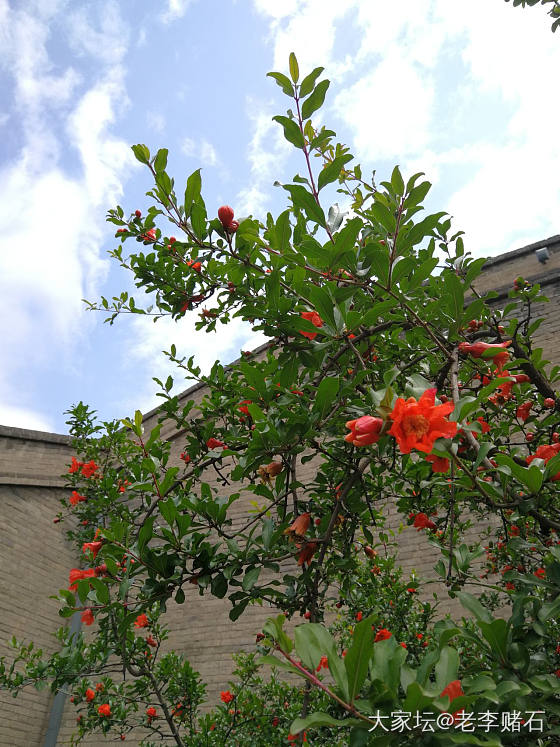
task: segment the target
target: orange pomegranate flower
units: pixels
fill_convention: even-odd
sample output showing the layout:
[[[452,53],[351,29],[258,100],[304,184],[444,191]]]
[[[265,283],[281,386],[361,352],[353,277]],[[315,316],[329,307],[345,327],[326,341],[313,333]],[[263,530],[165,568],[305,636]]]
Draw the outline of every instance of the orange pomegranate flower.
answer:
[[[311,513],[305,513],[298,516],[288,528],[284,530],[284,534],[290,535],[292,537],[295,535],[299,537],[304,537],[308,530],[311,522]]]
[[[366,415],[357,419],[346,422],[346,426],[351,432],[345,436],[345,441],[351,443],[355,446],[365,446],[373,444],[379,440],[381,430],[383,426],[384,422],[381,418]]]
[[[450,700],[450,705],[457,698],[466,694],[462,690],[461,680],[456,680],[449,683],[440,694],[440,697],[448,696]],[[459,720],[459,714],[463,712],[463,709],[460,709],[452,714],[454,723]]]
[[[93,613],[91,609],[92,608],[86,608],[82,613],[81,617],[81,621],[87,626],[89,626],[93,624],[95,620]]]
[[[414,521],[413,526],[419,531],[422,529],[437,529],[436,524],[432,521],[429,518],[426,513],[418,513],[413,517]]]
[[[381,628],[376,634],[374,641],[374,642],[378,642],[382,640],[386,640],[390,638],[391,638],[392,634],[388,629]]]
[[[96,541],[88,543],[84,543],[82,547],[82,552],[85,553],[91,551],[95,560],[99,551],[103,545],[103,540],[100,541]]]
[[[508,361],[510,352],[505,349],[511,344],[511,339],[502,343],[491,344],[480,341],[473,343],[463,342],[459,344],[458,348],[461,353],[468,354],[475,358],[492,359],[500,372],[502,371],[504,363]]]
[[[77,581],[80,580],[90,578],[95,576],[95,569],[79,570],[81,569],[71,569],[69,575],[69,580],[70,584],[69,589],[73,591],[77,591]]]
[[[432,450],[435,441],[440,437],[449,438],[455,436],[457,429],[457,422],[450,422],[446,417],[454,410],[454,405],[451,401],[435,406],[435,400],[436,388],[430,388],[423,393],[418,401],[411,396],[406,402],[403,398],[398,398],[394,408],[390,415],[393,423],[388,433],[396,438],[402,454],[408,454],[413,448],[429,454]]]
[[[440,457],[433,454],[426,455],[426,461],[432,463],[432,471],[435,473],[448,473],[450,464],[448,459],[444,457]]]
[[[307,563],[308,567],[311,561],[311,560],[317,549],[317,542],[306,542],[301,548],[298,557],[298,565],[303,567]]]
[[[318,313],[314,311],[310,312],[301,312],[300,315],[303,318],[311,322],[315,327],[319,328],[323,326],[323,321]],[[314,333],[300,330],[300,334],[311,340],[315,339],[318,333]]]

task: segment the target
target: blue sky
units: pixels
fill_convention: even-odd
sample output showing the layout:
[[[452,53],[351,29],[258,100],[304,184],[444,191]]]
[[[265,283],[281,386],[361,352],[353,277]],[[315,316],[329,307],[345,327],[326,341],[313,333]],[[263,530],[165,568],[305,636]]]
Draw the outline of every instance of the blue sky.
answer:
[[[321,117],[353,150],[365,170],[375,169],[381,181],[397,162],[405,174],[423,170],[434,186],[427,208],[448,211],[466,235],[466,247],[476,256],[497,254],[559,232],[560,154],[556,132],[560,105],[553,89],[554,71],[558,69],[560,36],[551,34],[549,20],[542,9],[515,9],[501,0],[404,0],[400,4],[376,0],[137,0],[0,0],[0,372],[0,424],[65,432],[64,410],[80,399],[91,404],[105,420],[125,416],[135,409],[148,410],[158,402],[152,376],[166,377],[171,370],[161,351],[174,342],[183,355],[195,355],[206,369],[216,357],[226,363],[263,340],[241,323],[221,329],[209,340],[203,332],[193,334],[195,319],[187,317],[177,324],[126,315],[109,328],[101,314],[86,312],[81,298],[93,300],[131,288],[129,276],[106,256],[115,245],[113,229],[105,222],[106,210],[118,203],[127,211],[146,208],[147,175],[131,156],[131,143],[170,148],[169,168],[180,185],[194,169],[203,166],[203,192],[209,212],[225,203],[234,206],[237,216],[283,210],[283,192],[273,187],[274,180],[287,181],[302,168],[271,117],[284,111],[287,100],[266,72],[286,69],[289,51],[296,52],[303,72],[321,64],[332,83]]]

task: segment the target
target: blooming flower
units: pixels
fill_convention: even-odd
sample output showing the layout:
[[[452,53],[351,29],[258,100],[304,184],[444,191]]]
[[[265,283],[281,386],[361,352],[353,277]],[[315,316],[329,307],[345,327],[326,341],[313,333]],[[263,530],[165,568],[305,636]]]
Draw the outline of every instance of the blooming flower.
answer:
[[[509,352],[505,349],[511,344],[511,340],[500,343],[491,344],[480,341],[472,343],[463,342],[459,344],[458,348],[461,353],[468,354],[475,358],[492,359],[499,371],[502,371],[503,365],[509,358]]]
[[[456,680],[449,683],[440,694],[440,697],[448,696],[450,700],[450,705],[457,698],[466,694],[463,692],[460,680]],[[463,709],[460,709],[452,714],[455,723],[458,719],[458,714],[462,713]]]
[[[90,578],[95,576],[95,569],[88,569],[84,570],[76,569],[71,569],[69,575],[69,580],[70,584],[69,589],[74,591],[77,590],[77,581],[80,580]]]
[[[544,579],[546,575],[546,571],[544,568],[540,567],[535,571],[533,575],[540,579]]]
[[[103,704],[98,707],[97,711],[100,716],[105,716],[110,717],[111,715],[111,709],[109,704]]]
[[[346,422],[346,426],[351,432],[345,436],[345,441],[351,443],[355,446],[366,446],[376,443],[380,437],[380,432],[383,426],[384,422],[381,418],[366,415],[357,419]]]
[[[146,638],[146,642],[149,646],[153,647],[157,647],[157,642],[151,635]]]
[[[449,471],[450,464],[448,459],[444,457],[440,457],[433,454],[428,454],[426,457],[426,461],[432,463],[432,471],[435,473],[445,473]]]
[[[525,459],[529,465],[535,459],[542,459],[546,465],[554,456],[560,453],[560,443],[554,443],[556,444],[542,445],[537,448],[534,455],[529,456]],[[556,481],[560,480],[560,471],[550,478],[552,481]]]
[[[245,415],[249,416],[249,411],[247,405],[252,403],[252,401],[247,399],[242,401],[239,405],[237,409],[239,411]]]
[[[435,523],[428,518],[427,514],[423,513],[419,513],[415,515],[414,520],[413,526],[419,531],[422,529],[436,529]]]
[[[226,444],[212,437],[207,440],[206,444],[209,449],[214,449],[220,447],[226,447]]]
[[[69,503],[73,506],[77,505],[80,502],[86,502],[87,500],[86,496],[80,495],[76,490],[72,491],[71,495],[69,499]]]
[[[83,477],[88,478],[94,476],[96,471],[99,467],[92,459],[91,461],[82,465],[81,470]]]
[[[86,700],[89,702],[91,702],[95,697],[95,693],[92,689],[88,688],[85,693]]]
[[[323,326],[323,321],[318,313],[314,311],[310,312],[300,312],[301,317],[311,322],[315,327],[319,328]],[[300,330],[300,334],[311,340],[315,339],[318,333],[314,333]]]
[[[95,619],[92,611],[91,608],[86,608],[83,612],[81,616],[81,620],[84,624],[88,626],[92,625]]]
[[[374,642],[378,642],[380,641],[389,639],[392,635],[392,632],[384,628],[381,628],[377,633],[375,637]]]
[[[306,562],[309,566],[311,560],[317,549],[317,543],[313,542],[307,542],[302,547],[298,556],[298,565],[303,567]]]
[[[180,455],[180,459],[182,460],[187,464],[190,462],[191,458],[189,454],[184,452],[183,451]]]
[[[68,471],[70,474],[78,472],[83,465],[83,463],[78,461],[74,455],[71,460],[71,465]]]
[[[104,687],[103,683],[99,682],[100,683],[97,683],[95,688],[96,690],[96,691],[100,692],[104,690]]]
[[[441,437],[449,438],[454,436],[457,430],[457,423],[448,421],[445,416],[450,414],[454,408],[454,404],[450,402],[435,406],[435,399],[436,389],[432,388],[425,391],[417,402],[412,396],[406,401],[402,398],[398,398],[394,408],[390,415],[393,423],[388,433],[396,438],[400,449],[403,454],[408,454],[414,448],[429,454],[432,450],[435,440]]]
[[[146,709],[146,714],[150,720],[156,718],[157,716],[157,711],[155,707],[150,707]]]
[[[360,610],[356,615],[356,621],[360,622],[362,620],[363,616],[362,612]]]
[[[527,401],[517,407],[516,412],[516,417],[520,420],[524,422],[529,418],[530,412],[533,403],[531,401]]]
[[[282,463],[273,461],[263,468],[270,477],[274,477],[278,475],[282,471],[283,467]]]
[[[146,627],[150,624],[149,623],[147,616],[143,613],[139,615],[138,615],[134,623],[134,627],[138,629]]]
[[[84,543],[82,547],[82,553],[86,553],[91,550],[94,559],[95,559],[99,551],[103,545],[103,540],[97,541],[88,543]]]
[[[318,667],[316,669],[317,672],[321,671],[321,669],[328,669],[328,657],[326,656],[322,656],[319,663]]]
[[[304,537],[308,530],[311,522],[311,513],[303,513],[298,516],[287,529],[284,530],[284,534],[290,535],[290,537],[297,536]]]
[[[220,697],[222,701],[226,704],[231,703],[229,702],[233,701],[235,696],[228,690],[227,691],[223,691],[220,693]]]

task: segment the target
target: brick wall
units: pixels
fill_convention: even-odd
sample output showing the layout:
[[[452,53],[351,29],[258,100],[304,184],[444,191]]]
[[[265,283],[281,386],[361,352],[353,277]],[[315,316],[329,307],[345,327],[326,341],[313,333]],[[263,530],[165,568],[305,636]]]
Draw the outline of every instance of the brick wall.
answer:
[[[67,585],[68,569],[76,565],[77,558],[63,539],[63,532],[51,522],[58,509],[64,481],[60,479],[70,461],[71,453],[68,437],[0,426],[0,501],[2,518],[0,540],[0,653],[7,653],[6,641],[13,635],[30,640],[50,651],[56,645],[50,633],[61,624],[56,601],[47,597]],[[232,671],[232,652],[253,650],[255,635],[271,612],[265,607],[251,607],[234,625],[228,618],[230,602],[209,596],[199,597],[196,588],[188,586],[184,605],[170,604],[166,619],[171,631],[168,646],[184,653],[207,681],[210,706],[215,704]],[[535,339],[545,349],[546,357],[560,363],[560,236],[490,259],[476,286],[481,293],[495,288],[500,295],[495,304],[502,304],[516,276],[521,275],[533,282],[540,282],[551,301],[534,308],[534,315],[546,318]],[[43,744],[52,698],[48,692],[29,689],[15,700],[0,691],[0,747],[24,747]],[[399,534],[398,529],[403,518],[392,505],[387,507],[390,524],[399,537],[399,559],[406,573],[414,571],[421,576],[429,576],[439,553],[428,545],[425,534],[406,526]],[[162,427],[162,437],[172,440],[172,460],[180,465],[179,455],[183,448],[183,438],[170,421]],[[58,744],[68,744],[75,721],[74,707],[67,703]],[[241,521],[247,514],[248,504],[238,500],[233,511],[233,520]],[[548,245],[551,259],[544,265],[539,263],[534,252],[542,245]],[[182,396],[199,402],[204,393],[204,387],[194,387]],[[441,613],[458,611],[452,600],[445,599],[440,607]],[[147,431],[157,422],[157,412],[153,411],[144,416]],[[86,741],[87,746],[107,744],[100,736]],[[310,463],[302,468],[302,478],[314,469]],[[473,539],[477,533],[476,525],[471,532]],[[214,479],[210,474],[207,481],[213,484]],[[127,737],[127,745],[136,743]]]

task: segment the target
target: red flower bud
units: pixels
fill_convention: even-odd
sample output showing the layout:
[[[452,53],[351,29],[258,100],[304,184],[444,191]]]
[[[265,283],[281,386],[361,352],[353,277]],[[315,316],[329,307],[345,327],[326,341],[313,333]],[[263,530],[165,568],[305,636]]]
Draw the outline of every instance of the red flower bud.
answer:
[[[218,209],[218,217],[223,227],[227,230],[232,222],[234,217],[234,210],[229,206],[225,205]]]
[[[555,400],[552,398],[545,398],[544,403],[543,403],[545,407],[550,409],[554,407],[555,405]]]
[[[142,213],[141,212],[138,208],[136,211],[135,209],[135,215],[137,218],[141,218]]]

